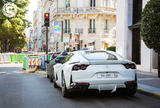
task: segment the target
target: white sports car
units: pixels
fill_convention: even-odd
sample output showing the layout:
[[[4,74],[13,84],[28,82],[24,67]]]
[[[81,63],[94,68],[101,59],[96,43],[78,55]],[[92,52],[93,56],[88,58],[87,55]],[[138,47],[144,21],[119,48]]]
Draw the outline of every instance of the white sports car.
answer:
[[[137,80],[136,71],[137,71],[135,63],[131,61],[125,59],[119,55],[114,52],[110,51],[77,51],[70,53],[66,58],[64,62],[65,63],[59,63],[59,61],[55,61],[58,63],[54,66],[54,75],[55,77],[54,82],[54,86],[56,87],[58,86],[62,88],[62,95],[65,97],[69,96],[72,91],[84,91],[88,89],[96,89],[100,91],[111,90],[109,91],[114,92],[119,88],[125,88],[127,94],[129,95],[133,95],[136,93],[137,85]]]

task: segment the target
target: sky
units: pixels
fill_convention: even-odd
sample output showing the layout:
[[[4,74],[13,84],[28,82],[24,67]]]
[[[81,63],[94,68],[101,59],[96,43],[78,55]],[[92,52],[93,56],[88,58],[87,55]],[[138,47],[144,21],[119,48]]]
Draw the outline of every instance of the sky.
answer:
[[[28,13],[26,15],[26,19],[32,22],[33,24],[33,13],[35,9],[36,11],[37,7],[37,2],[40,0],[29,0],[30,2],[28,9]],[[29,29],[27,29],[26,32],[27,37],[29,37]]]
[[[37,7],[37,1],[40,1],[38,0],[29,0],[30,2],[28,9],[28,14],[27,12],[26,19],[27,19],[32,22],[33,22],[33,13],[35,9],[36,11]]]

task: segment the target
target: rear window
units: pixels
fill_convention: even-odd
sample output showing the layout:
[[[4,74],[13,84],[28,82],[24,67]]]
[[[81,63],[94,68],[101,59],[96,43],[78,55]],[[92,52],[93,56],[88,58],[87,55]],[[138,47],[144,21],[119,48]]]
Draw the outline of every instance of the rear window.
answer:
[[[117,60],[117,57],[114,55],[103,51],[101,52],[92,51],[88,51],[86,52],[85,52],[83,56],[87,59],[90,60]]]

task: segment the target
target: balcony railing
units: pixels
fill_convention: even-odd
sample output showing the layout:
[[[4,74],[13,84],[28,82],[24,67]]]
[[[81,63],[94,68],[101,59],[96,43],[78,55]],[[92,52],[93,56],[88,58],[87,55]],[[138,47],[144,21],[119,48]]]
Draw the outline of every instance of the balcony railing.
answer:
[[[88,31],[88,33],[96,33],[96,28],[89,28]]]
[[[76,14],[77,12],[77,8],[79,12],[79,14],[84,13],[106,13],[110,14],[108,13],[112,14],[116,14],[116,9],[115,8],[101,7],[84,7],[78,8],[71,7],[67,8],[58,8],[58,12],[56,8],[55,10],[55,13],[62,14],[67,14],[65,13],[72,14]]]
[[[71,29],[69,28],[64,28],[63,31],[65,33],[71,33]]]
[[[109,32],[108,28],[104,28],[104,33],[108,33]]]
[[[83,31],[83,28],[75,28],[75,33],[81,33],[82,35]]]

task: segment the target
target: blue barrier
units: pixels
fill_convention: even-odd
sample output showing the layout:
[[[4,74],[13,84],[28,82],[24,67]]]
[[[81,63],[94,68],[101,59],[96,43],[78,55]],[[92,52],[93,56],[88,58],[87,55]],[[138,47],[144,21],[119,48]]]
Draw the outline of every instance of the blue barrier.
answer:
[[[46,69],[45,56],[42,56],[41,59],[41,66],[39,66],[43,69]]]

